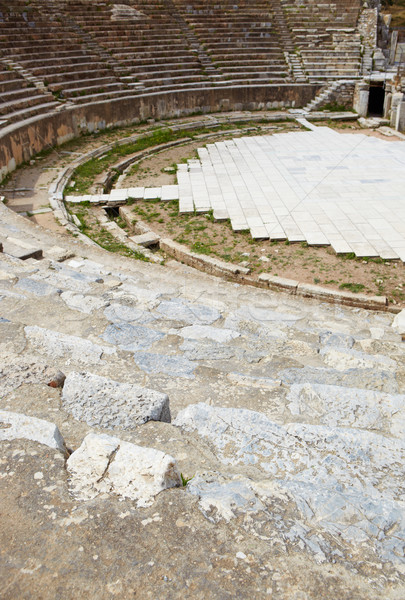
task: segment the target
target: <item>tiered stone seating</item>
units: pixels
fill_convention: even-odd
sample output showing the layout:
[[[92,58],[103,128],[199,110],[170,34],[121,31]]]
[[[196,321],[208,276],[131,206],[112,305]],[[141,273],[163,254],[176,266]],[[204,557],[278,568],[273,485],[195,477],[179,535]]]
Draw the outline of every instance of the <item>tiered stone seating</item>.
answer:
[[[17,121],[42,113],[47,112],[53,108],[58,104],[52,95],[36,88],[34,84],[27,81],[15,70],[0,63],[0,126],[4,126]]]
[[[297,49],[301,55],[310,81],[321,81],[331,79],[346,79],[359,76],[359,72],[361,64],[361,41],[360,36],[356,29],[361,3],[357,0],[353,2],[342,0],[338,2],[320,4],[310,0],[280,0]]]
[[[20,598],[28,577],[14,565],[29,565],[29,589],[40,589],[43,600],[55,598],[55,585],[44,586],[44,569],[58,573],[57,586],[75,590],[75,597],[102,597],[114,560],[114,576],[134,583],[145,598],[181,597],[192,578],[193,588],[188,597],[222,600],[223,571],[217,567],[207,572],[207,561],[226,559],[227,597],[268,598],[271,580],[262,565],[271,565],[270,574],[289,573],[279,599],[304,586],[309,598],[402,598],[405,537],[403,495],[405,405],[404,352],[400,334],[392,328],[393,314],[326,305],[214,279],[178,265],[156,266],[90,248],[32,226],[0,205],[0,240],[12,235],[43,248],[45,260],[21,260],[0,252],[0,356],[0,422],[2,531],[11,533],[2,546],[2,581],[12,589],[9,598]],[[176,490],[157,478],[169,461],[179,487],[182,472],[184,487]],[[168,573],[182,589],[169,596],[161,573]],[[191,544],[188,524],[197,526],[198,544]],[[248,561],[249,577],[241,577],[241,561]],[[158,474],[150,468],[156,465],[156,449],[161,450]],[[98,565],[90,571],[86,554]],[[151,577],[151,561],[160,569]],[[142,466],[142,474],[134,481],[134,473]],[[146,452],[150,461],[139,464]]]
[[[229,0],[220,4],[215,0],[204,2],[195,1],[186,3],[179,0],[174,0],[174,4],[183,18],[192,28],[225,79],[234,83],[259,82],[283,82],[288,75],[288,70],[272,10],[272,2],[263,0],[254,4],[244,1],[236,4]]]
[[[108,50],[116,65],[115,72],[131,87],[135,87],[141,83],[148,91],[157,90],[167,90],[185,87],[206,85],[209,81],[204,69],[195,52],[192,52],[188,41],[173,14],[173,8],[169,3],[158,0],[151,3],[144,0],[129,2],[127,10],[117,10],[114,5],[99,3],[75,2],[68,5],[69,12],[77,24],[85,31],[102,47]]]
[[[359,0],[352,4],[345,0],[335,4],[316,4],[311,0],[294,3],[288,0],[261,0],[253,5],[246,0],[235,5],[229,0],[219,5],[213,0],[204,3],[194,0],[188,4],[180,0],[130,0],[125,4],[112,4],[98,0],[90,3],[83,0],[46,2],[42,0],[33,0],[27,5],[24,0],[0,0],[2,29],[0,35],[0,59],[15,71],[19,69],[23,76],[2,84],[3,95],[0,115],[8,115],[7,122],[28,117],[56,107],[55,102],[68,99],[74,102],[85,103],[148,92],[179,90],[212,86],[218,83],[228,85],[306,81],[307,75],[311,81],[355,77],[359,71],[361,42],[356,27],[360,6]],[[8,78],[2,73],[2,82]],[[301,57],[294,53],[299,49]]]
[[[109,64],[93,51],[87,48],[85,42],[74,28],[70,26],[62,11],[63,6],[39,1],[28,4],[20,0],[16,0],[11,7],[10,2],[0,2],[0,8],[3,16],[2,29],[0,36],[0,54],[19,65],[44,82],[45,86],[58,98],[67,98],[83,102],[95,93],[104,95],[122,90],[125,86],[114,74]]]

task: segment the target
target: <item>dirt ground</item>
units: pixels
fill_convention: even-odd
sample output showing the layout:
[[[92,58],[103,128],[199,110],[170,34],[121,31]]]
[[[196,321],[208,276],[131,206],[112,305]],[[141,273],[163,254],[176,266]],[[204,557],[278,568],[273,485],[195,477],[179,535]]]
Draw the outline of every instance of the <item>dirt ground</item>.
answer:
[[[177,180],[174,168],[176,164],[184,162],[191,158],[198,158],[197,149],[203,147],[209,143],[215,143],[216,141],[249,135],[249,132],[241,130],[240,135],[235,135],[234,131],[227,132],[222,131],[207,138],[196,139],[188,143],[158,153],[144,159],[139,163],[128,168],[124,174],[119,178],[117,187],[124,188],[140,186],[151,187],[165,185],[175,184]],[[275,133],[285,133],[302,129],[302,127],[295,123],[285,123],[282,124],[262,126],[256,131],[250,133],[250,135],[267,135]],[[169,173],[164,169],[173,168],[173,172]]]
[[[163,237],[169,237],[187,246],[194,252],[213,255],[230,262],[249,267],[256,278],[261,272],[333,288],[376,295],[385,295],[394,303],[403,304],[405,300],[405,267],[401,261],[384,261],[380,259],[357,259],[350,255],[338,257],[330,247],[320,248],[308,247],[306,243],[272,242],[268,240],[254,241],[248,232],[235,233],[228,222],[213,222],[211,215],[179,215],[177,202],[166,203],[159,201],[141,201],[133,206],[134,219],[148,222],[153,230]]]

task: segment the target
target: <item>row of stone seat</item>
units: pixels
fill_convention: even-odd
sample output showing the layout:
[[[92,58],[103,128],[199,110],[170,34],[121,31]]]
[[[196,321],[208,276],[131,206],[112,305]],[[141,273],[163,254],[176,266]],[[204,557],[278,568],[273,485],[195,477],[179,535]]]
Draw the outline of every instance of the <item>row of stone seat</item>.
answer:
[[[258,78],[262,80],[273,81],[282,80],[288,76],[288,69],[278,31],[273,21],[272,3],[267,1],[258,2],[253,5],[248,2],[242,1],[236,5],[229,0],[220,4],[213,0],[202,3],[197,1],[185,4],[179,0],[174,0],[174,5],[182,17],[193,30],[196,36],[211,58],[216,67],[225,78],[230,78],[234,77],[238,80],[254,80]]]
[[[127,83],[139,81],[147,88],[161,85],[165,89],[173,88],[179,83],[192,85],[196,82],[207,80],[207,76],[197,54],[191,50],[189,43],[168,6],[161,2],[150,3],[140,2],[133,2],[122,15],[114,13],[114,7],[99,3],[90,7],[86,2],[70,3],[69,10],[76,23],[98,44],[107,50],[115,63],[114,69]]]
[[[57,105],[52,95],[35,87],[34,83],[27,82],[18,72],[0,63],[0,125],[6,125],[19,120],[25,118],[48,111]]]
[[[59,98],[77,98],[83,101],[90,94],[97,92],[103,93],[107,90],[116,92],[125,88],[125,84],[117,78],[110,66],[99,54],[87,46],[84,37],[69,23],[69,19],[64,17],[59,5],[47,6],[37,2],[32,5],[25,5],[19,0],[12,5],[4,1],[0,3],[4,23],[8,26],[3,28],[0,35],[0,53],[24,68],[44,82],[49,91]]]
[[[280,0],[294,42],[302,58],[305,70],[310,80],[315,81],[329,79],[354,78],[359,75],[361,63],[361,39],[356,29],[361,7],[359,0],[352,2],[341,0],[337,3],[317,3],[312,0],[303,0],[295,3],[290,0]],[[344,57],[342,61],[342,52]]]
[[[4,123],[54,109],[62,99],[83,103],[150,92],[202,88],[218,84],[232,85],[256,83],[277,83],[293,79],[298,81],[356,77],[359,71],[361,39],[355,28],[360,8],[359,0],[353,4],[346,0],[333,4],[317,4],[312,0],[294,3],[289,0],[261,0],[253,5],[245,0],[235,4],[230,0],[218,4],[216,0],[198,1],[186,4],[181,0],[130,0],[125,4],[112,4],[100,1],[33,0],[28,4],[23,0],[0,0],[0,56],[7,57],[8,67],[24,75],[5,84],[0,110]],[[33,84],[32,79],[43,85],[42,92]]]

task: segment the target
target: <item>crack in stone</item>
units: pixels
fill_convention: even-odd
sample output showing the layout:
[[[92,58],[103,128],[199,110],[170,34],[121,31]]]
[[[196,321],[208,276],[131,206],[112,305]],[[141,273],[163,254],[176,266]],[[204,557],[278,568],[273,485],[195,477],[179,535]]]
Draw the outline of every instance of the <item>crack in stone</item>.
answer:
[[[116,455],[120,448],[119,444],[111,453],[108,459],[108,460],[107,464],[103,473],[97,481],[96,483],[100,483],[104,480],[108,473],[109,468],[116,456]]]

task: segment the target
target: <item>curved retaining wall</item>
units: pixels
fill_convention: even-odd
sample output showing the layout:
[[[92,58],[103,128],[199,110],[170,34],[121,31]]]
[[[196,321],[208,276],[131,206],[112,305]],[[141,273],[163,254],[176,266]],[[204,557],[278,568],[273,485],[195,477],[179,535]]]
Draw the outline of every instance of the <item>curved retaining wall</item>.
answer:
[[[204,113],[225,111],[258,110],[305,106],[315,95],[321,86],[316,84],[286,84],[274,86],[264,85],[240,87],[220,87],[150,94],[140,96],[123,98],[70,107],[63,107],[58,111],[36,117],[4,128],[0,133],[0,180],[8,173],[43,149],[62,144],[82,134],[110,127],[127,125],[151,118],[160,119],[185,116],[200,112]]]

